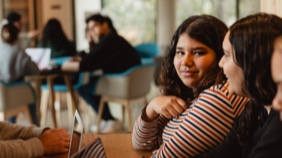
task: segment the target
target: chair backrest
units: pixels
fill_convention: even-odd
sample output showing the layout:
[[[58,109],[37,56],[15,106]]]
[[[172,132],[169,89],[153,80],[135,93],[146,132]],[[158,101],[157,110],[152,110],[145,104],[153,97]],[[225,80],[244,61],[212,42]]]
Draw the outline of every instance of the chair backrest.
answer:
[[[31,85],[27,82],[19,82],[5,83],[1,81],[0,82],[0,111],[5,111],[16,108],[19,106],[35,103],[36,99],[36,94],[34,90]]]
[[[149,93],[152,81],[155,68],[155,64],[148,64],[146,65],[141,65],[135,66],[126,71],[122,73],[116,74],[110,74],[102,76],[97,82],[97,84],[95,94],[98,95],[103,95],[124,99],[134,99],[145,96],[145,95]]]
[[[159,46],[155,43],[151,43],[147,42],[149,43],[142,43],[138,45],[135,46],[135,49],[138,53],[141,58],[153,58],[157,56],[158,56],[159,52]]]

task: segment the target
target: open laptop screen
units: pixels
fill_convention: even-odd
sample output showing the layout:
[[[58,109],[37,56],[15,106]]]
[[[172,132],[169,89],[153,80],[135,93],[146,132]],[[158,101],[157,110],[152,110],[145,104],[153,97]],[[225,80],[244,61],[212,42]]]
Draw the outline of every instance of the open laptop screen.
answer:
[[[69,157],[70,157],[79,151],[81,147],[83,134],[83,125],[82,120],[77,110],[75,112],[73,125],[72,129],[70,145],[69,152]]]
[[[51,56],[51,49],[49,48],[26,48],[25,50],[26,54],[30,56],[32,61],[36,63],[39,69],[39,70],[48,69],[50,64]]]

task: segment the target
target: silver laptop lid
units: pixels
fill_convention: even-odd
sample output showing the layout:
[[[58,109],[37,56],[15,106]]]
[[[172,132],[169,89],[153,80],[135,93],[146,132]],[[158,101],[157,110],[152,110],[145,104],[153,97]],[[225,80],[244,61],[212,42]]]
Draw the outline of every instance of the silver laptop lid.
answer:
[[[69,152],[68,157],[70,157],[79,151],[81,148],[83,133],[83,128],[84,130],[82,120],[77,110],[75,112],[72,130],[71,137]]]

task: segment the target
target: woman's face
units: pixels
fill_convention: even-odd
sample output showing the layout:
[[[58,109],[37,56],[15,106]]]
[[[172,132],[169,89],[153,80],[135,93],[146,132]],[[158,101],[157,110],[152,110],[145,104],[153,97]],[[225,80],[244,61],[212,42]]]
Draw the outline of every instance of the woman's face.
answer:
[[[272,104],[273,108],[274,109],[280,112],[280,117],[282,122],[282,37],[280,37],[276,39],[274,43],[274,52],[273,52],[271,65],[272,77],[277,86],[277,92]]]
[[[227,32],[224,39],[223,44],[224,55],[221,59],[219,63],[219,66],[224,69],[223,70],[228,80],[229,85],[228,89],[229,93],[240,95],[244,96],[243,91],[242,92],[244,78],[243,75],[243,71],[235,62],[234,56],[233,53],[235,53],[235,52],[229,40],[230,32]]]
[[[102,35],[106,34],[107,28],[107,23],[105,22],[103,23],[97,22],[93,20],[92,20],[88,22],[87,27],[87,33],[90,33],[87,35],[91,35],[90,36],[94,42],[98,42],[101,36],[104,36]]]
[[[206,75],[207,71],[213,67],[215,63],[216,57],[216,55],[214,51],[210,48],[204,44],[197,41],[192,38],[190,38],[187,34],[183,33],[182,33],[179,38],[178,42],[176,46],[176,50],[174,58],[174,66],[179,77],[185,85],[191,88],[195,88],[200,79],[201,79]]]

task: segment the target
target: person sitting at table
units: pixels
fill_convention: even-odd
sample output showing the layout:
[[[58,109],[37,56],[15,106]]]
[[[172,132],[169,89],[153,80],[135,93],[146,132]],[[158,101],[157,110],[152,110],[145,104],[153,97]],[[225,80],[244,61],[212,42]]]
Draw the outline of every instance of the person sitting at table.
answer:
[[[93,41],[94,45],[91,49],[89,53],[83,56],[75,57],[63,63],[62,68],[63,71],[70,71],[74,72],[81,71],[86,71],[101,70],[105,73],[119,73],[124,71],[136,65],[140,64],[140,59],[137,52],[135,50],[124,38],[118,35],[114,28],[110,18],[103,16],[100,14],[95,14],[86,19],[87,27],[87,33],[90,37],[89,40]],[[100,96],[96,96],[92,94],[95,84],[97,80],[97,76],[90,79],[88,84],[82,86],[78,91],[81,96],[93,107],[96,112],[98,112],[99,106]],[[102,117],[102,121],[100,127],[102,133],[111,132],[122,129],[122,124],[113,117],[110,112],[108,105],[106,104]],[[96,132],[97,128],[96,126],[92,126],[92,131]]]
[[[14,11],[11,11],[1,23],[3,24],[2,26],[8,23],[12,23],[15,26],[21,31],[22,27],[22,16],[18,13]],[[29,46],[31,42],[31,39],[35,38],[38,34],[38,30],[32,30],[28,32],[27,32],[26,36],[18,37],[21,39],[17,41],[19,42],[17,42],[19,46],[23,48],[23,49]]]
[[[39,70],[37,66],[25,52],[21,48],[17,43],[18,41],[19,30],[14,24],[8,23],[2,27],[1,33],[1,37],[3,41],[3,42],[0,43],[0,57],[1,55],[0,62],[0,80],[6,82],[12,82],[23,81],[25,75],[34,75],[39,74]],[[32,118],[32,120],[34,124],[38,125],[38,121],[36,115],[36,106],[33,104],[29,106],[29,108]],[[15,123],[16,119],[16,117],[12,117],[9,121]]]
[[[40,128],[33,126],[28,127],[9,123],[0,121],[0,157],[6,158],[33,157],[39,157],[51,155],[62,154],[67,153],[69,148],[70,142],[70,137],[67,132],[63,129],[58,129]]]
[[[170,45],[168,52],[164,58],[161,67],[161,73],[159,77],[159,83],[163,95],[157,97],[150,101],[148,105],[143,109],[141,115],[136,119],[132,134],[132,143],[134,148],[138,150],[147,150],[154,151],[152,157],[192,157],[217,146],[225,137],[229,132],[235,120],[241,113],[249,99],[231,94],[227,90],[229,86],[226,82],[226,78],[218,65],[220,59],[224,53],[221,45],[228,28],[224,23],[215,17],[208,15],[196,15],[188,18],[181,24],[175,32]]]
[[[60,23],[57,19],[53,18],[51,19],[49,19],[43,30],[43,33],[41,41],[38,46],[38,47],[49,48],[51,49],[51,59],[53,59],[59,57],[69,56],[73,56],[77,53],[75,43],[74,43],[69,40],[68,39],[64,32]]]
[[[275,14],[258,13],[244,17],[233,24],[226,35],[223,44],[223,48],[225,53],[219,63],[220,67],[222,67],[225,75],[228,76],[229,92],[235,94],[242,96],[246,96],[250,98],[250,102],[245,106],[244,110],[240,116],[236,121],[231,131],[221,144],[216,148],[198,157],[231,158],[266,158],[264,157],[278,158],[282,158],[282,123],[279,119],[279,113],[271,109],[271,104],[274,98],[277,89],[275,84],[271,77],[271,58],[276,42],[277,37],[281,37],[282,33],[282,19]]]

